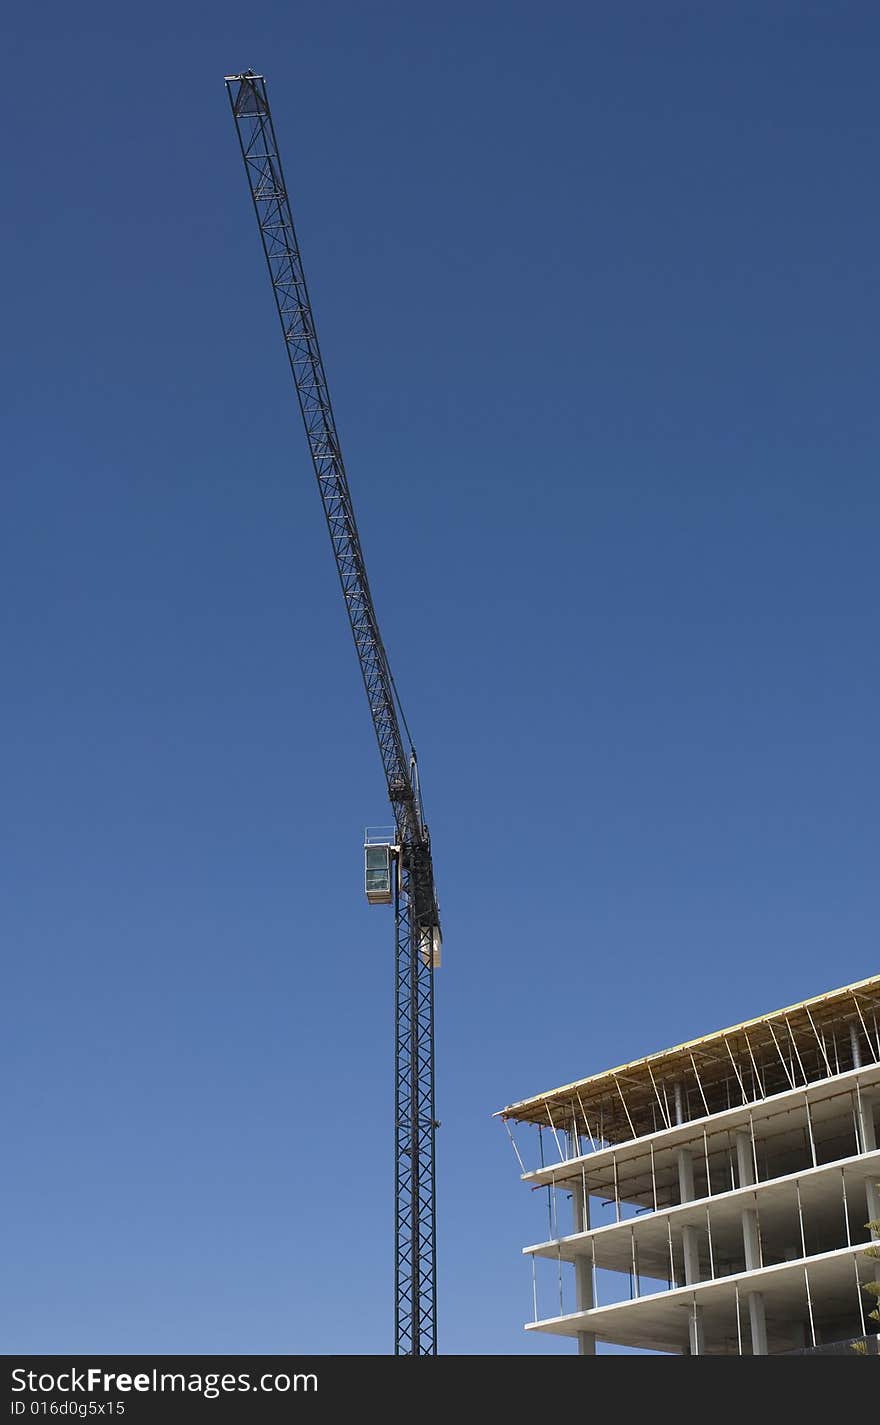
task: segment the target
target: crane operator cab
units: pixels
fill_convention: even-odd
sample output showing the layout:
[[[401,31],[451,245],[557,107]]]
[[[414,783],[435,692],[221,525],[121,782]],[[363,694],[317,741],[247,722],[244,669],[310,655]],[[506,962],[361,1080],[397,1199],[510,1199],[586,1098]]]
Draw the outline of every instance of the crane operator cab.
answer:
[[[376,829],[368,828],[365,837],[365,892],[369,904],[392,904],[392,885],[391,872],[392,832],[386,828]]]

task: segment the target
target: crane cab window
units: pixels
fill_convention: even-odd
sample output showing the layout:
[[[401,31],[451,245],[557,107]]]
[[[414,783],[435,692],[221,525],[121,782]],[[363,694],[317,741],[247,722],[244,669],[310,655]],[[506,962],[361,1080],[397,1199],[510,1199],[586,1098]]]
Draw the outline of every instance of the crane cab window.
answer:
[[[386,845],[366,845],[365,850],[365,890],[369,904],[390,904],[392,899],[391,882],[390,846]]]

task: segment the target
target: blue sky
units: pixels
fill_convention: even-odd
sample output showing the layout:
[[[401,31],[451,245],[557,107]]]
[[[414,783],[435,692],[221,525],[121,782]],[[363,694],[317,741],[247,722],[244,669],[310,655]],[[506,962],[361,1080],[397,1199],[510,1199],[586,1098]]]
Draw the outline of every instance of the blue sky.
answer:
[[[4,979],[0,1072],[5,1086],[1,1338],[7,1351],[386,1352],[392,1343],[392,922],[361,897],[361,828],[387,818],[384,786],[223,89],[223,74],[252,66],[267,76],[376,601],[420,756],[444,916],[444,968],[437,982],[441,1348],[450,1352],[554,1352],[567,1345],[523,1336],[532,1290],[520,1247],[542,1235],[543,1207],[522,1186],[496,1109],[509,1101],[878,970],[877,340],[877,9],[870,4],[547,3],[167,5],[147,7],[42,5],[7,17],[3,388],[9,398],[0,527],[4,683],[0,876]]]

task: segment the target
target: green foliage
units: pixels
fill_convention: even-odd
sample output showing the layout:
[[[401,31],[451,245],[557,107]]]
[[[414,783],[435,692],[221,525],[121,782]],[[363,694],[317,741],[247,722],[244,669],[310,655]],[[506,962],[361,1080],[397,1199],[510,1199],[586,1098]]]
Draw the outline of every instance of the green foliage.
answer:
[[[880,1280],[863,1283],[862,1290],[874,1298],[876,1303],[875,1308],[869,1312],[869,1319],[880,1323]],[[880,1244],[875,1244],[865,1249],[864,1256],[880,1261]],[[880,1220],[873,1220],[864,1225],[871,1232],[872,1236],[880,1236]]]

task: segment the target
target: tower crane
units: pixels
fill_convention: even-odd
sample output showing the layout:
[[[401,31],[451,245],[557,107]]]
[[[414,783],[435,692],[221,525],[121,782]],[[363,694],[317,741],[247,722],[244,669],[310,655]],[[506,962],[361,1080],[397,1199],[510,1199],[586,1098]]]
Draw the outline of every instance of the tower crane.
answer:
[[[248,71],[225,80],[279,318],[374,727],[394,817],[394,829],[383,837],[367,834],[365,847],[367,900],[394,906],[395,958],[395,1355],[433,1355],[437,1354],[434,1051],[434,969],[439,965],[441,936],[430,839],[423,808],[415,752],[391,672],[367,578],[366,568],[277,144],[264,76]]]

